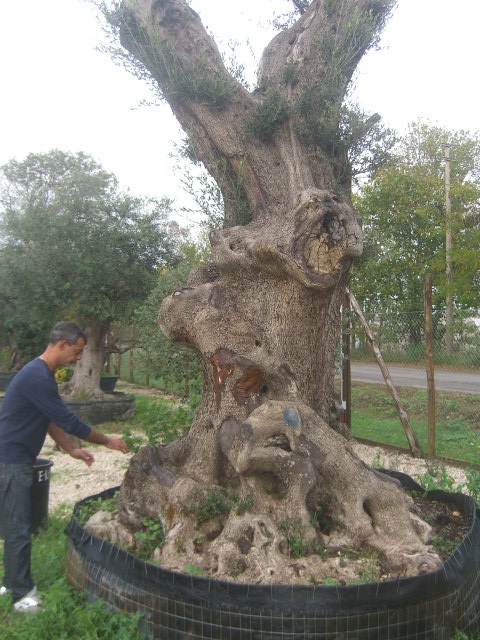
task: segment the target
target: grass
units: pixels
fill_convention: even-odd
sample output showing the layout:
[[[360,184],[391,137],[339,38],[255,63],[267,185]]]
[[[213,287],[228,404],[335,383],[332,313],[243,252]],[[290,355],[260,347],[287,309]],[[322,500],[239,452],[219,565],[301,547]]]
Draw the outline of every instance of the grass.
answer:
[[[138,395],[136,399],[136,415],[132,418],[122,421],[122,430],[124,438],[132,451],[137,451],[142,446],[146,445],[167,444],[183,433],[190,425],[193,419],[194,411],[190,405],[164,399]]]
[[[436,454],[478,464],[480,441],[480,395],[471,395],[452,392],[436,392]],[[352,432],[354,436],[403,447],[409,447],[391,395],[383,385],[352,383]],[[409,420],[423,451],[427,451],[428,407],[426,390],[407,387],[401,387],[397,389],[408,416]]]
[[[5,596],[0,599],[0,640],[143,640],[144,636],[137,631],[138,616],[115,613],[107,609],[101,600],[94,603],[87,602],[85,594],[72,589],[65,581],[64,566],[66,539],[63,531],[71,516],[71,506],[61,506],[50,513],[48,527],[33,537],[32,570],[38,588],[44,600],[44,606],[35,614],[18,613],[12,609],[10,596]],[[3,542],[0,546],[0,557],[3,561]]]

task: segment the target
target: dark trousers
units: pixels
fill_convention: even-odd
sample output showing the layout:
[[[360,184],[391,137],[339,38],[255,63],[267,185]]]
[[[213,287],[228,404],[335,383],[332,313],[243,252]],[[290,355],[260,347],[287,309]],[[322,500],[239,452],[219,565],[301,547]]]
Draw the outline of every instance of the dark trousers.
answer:
[[[31,490],[33,479],[33,466],[28,464],[18,464],[0,463],[0,512],[2,516],[4,539],[4,572],[3,585],[12,592],[14,603],[33,589],[34,585],[31,575],[31,555],[32,513]]]

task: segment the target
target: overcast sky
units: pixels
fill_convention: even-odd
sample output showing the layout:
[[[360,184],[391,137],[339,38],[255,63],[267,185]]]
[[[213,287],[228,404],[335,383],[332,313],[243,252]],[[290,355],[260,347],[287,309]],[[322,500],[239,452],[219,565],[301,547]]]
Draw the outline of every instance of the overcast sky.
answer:
[[[171,141],[179,138],[179,129],[167,105],[137,108],[140,101],[149,95],[143,83],[112,63],[106,55],[94,50],[103,38],[93,7],[82,0],[1,0],[0,5],[0,165],[11,159],[23,160],[28,153],[46,152],[54,148],[75,152],[84,151],[117,176],[122,186],[140,195],[179,197],[179,176],[174,175],[170,158]],[[380,112],[385,124],[403,132],[408,123],[421,118],[450,129],[479,130],[478,84],[480,0],[399,0],[398,7],[382,38],[383,50],[370,52],[361,63],[357,80],[356,96],[365,112]],[[267,24],[281,0],[244,0],[239,3],[222,0],[193,0],[192,5],[201,15],[204,23],[226,49],[230,38],[243,42],[239,54],[257,61],[273,33]]]

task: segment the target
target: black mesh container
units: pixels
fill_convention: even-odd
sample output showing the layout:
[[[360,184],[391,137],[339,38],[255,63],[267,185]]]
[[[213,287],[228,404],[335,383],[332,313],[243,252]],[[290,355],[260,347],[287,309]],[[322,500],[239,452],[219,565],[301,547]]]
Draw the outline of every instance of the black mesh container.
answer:
[[[428,494],[432,499],[449,502],[466,515],[471,516],[473,524],[469,532],[439,570],[425,575],[350,586],[257,585],[238,584],[166,570],[140,560],[117,547],[88,533],[78,522],[74,514],[66,530],[69,540],[66,569],[70,583],[80,589],[86,590],[92,599],[102,598],[111,608],[126,612],[142,612],[140,627],[147,637],[171,640],[387,640],[448,640],[457,629],[469,634],[480,630],[480,530],[475,503],[466,495],[433,491]],[[408,475],[394,472],[386,472],[398,478],[407,489],[422,490]],[[115,488],[93,497],[110,497]],[[76,504],[77,509],[91,497]]]

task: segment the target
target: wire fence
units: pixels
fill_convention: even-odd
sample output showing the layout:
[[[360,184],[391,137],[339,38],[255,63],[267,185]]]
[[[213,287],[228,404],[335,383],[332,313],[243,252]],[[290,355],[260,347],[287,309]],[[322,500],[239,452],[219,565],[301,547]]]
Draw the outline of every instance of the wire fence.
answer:
[[[431,331],[435,389],[433,394],[429,388],[426,364],[426,324],[424,311],[384,311],[360,310],[364,317],[362,322],[358,313],[348,306],[343,312],[343,349],[339,349],[337,361],[337,390],[339,403],[335,403],[335,419],[346,423],[355,437],[380,443],[411,449],[411,442],[405,422],[409,422],[422,452],[452,459],[478,462],[480,447],[480,318],[475,312],[455,311],[452,332],[448,333],[445,310],[433,309]],[[191,352],[181,348],[165,351],[154,370],[142,349],[133,348],[121,358],[116,353],[111,366],[124,379],[142,385],[155,387],[165,393],[183,397],[197,406],[201,394],[202,378],[200,366],[194,362]],[[390,385],[378,361],[378,354],[372,348],[372,339],[388,371]],[[435,415],[428,409],[432,394],[436,399]],[[345,338],[348,338],[349,352],[345,354]]]
[[[351,293],[343,311],[343,334],[341,363],[339,369],[339,387],[344,421],[354,436],[363,440],[409,449],[415,455],[427,454],[429,458],[441,458],[477,464],[480,447],[480,320],[476,313],[456,311],[450,329],[447,325],[445,311],[426,308],[425,312],[374,312],[362,309]]]
[[[424,311],[390,312],[392,311],[374,312],[368,309],[363,312],[372,333],[385,361],[389,363],[412,364],[424,364],[426,355],[425,338],[425,318]],[[432,348],[434,365],[456,370],[480,369],[480,317],[471,311],[455,311],[451,334],[452,339],[450,344],[445,318],[445,309],[432,311]],[[356,360],[373,361],[375,358],[364,330],[357,316],[350,310],[349,317],[350,321],[351,359]]]

